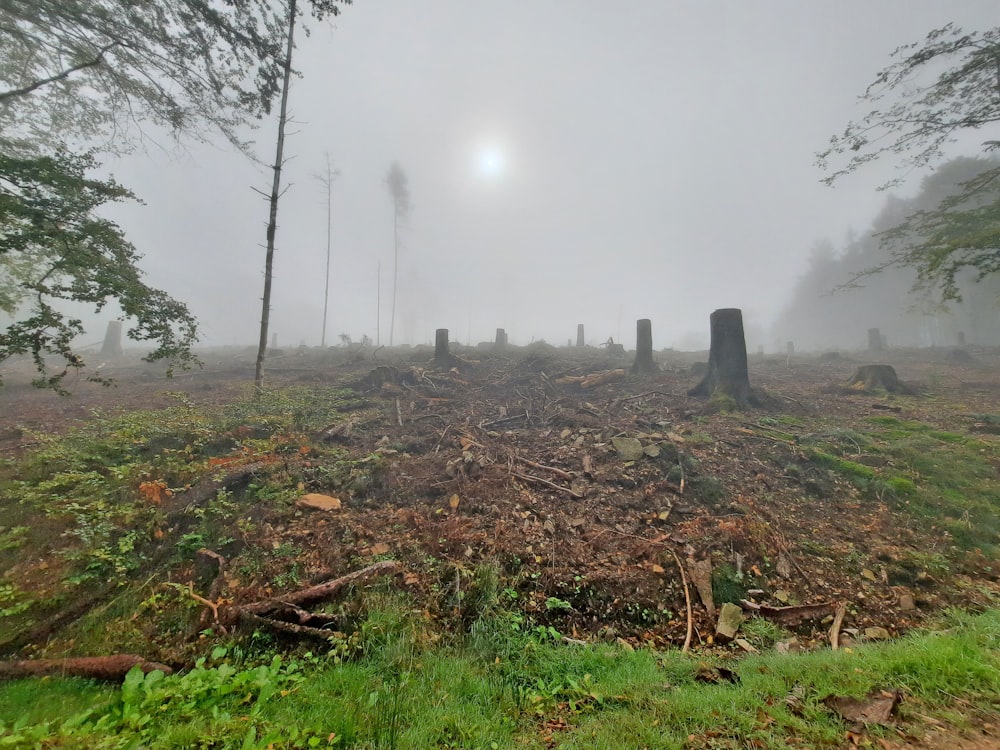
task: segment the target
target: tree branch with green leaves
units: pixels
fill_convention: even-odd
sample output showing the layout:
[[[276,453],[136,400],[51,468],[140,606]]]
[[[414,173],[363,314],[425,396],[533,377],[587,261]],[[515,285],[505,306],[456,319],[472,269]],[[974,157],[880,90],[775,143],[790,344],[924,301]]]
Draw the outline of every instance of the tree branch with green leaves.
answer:
[[[883,185],[882,190],[899,185],[909,173],[934,166],[944,158],[949,145],[966,132],[984,132],[983,152],[1000,149],[1000,31],[1000,27],[970,33],[950,24],[930,32],[922,41],[897,48],[892,54],[894,61],[879,73],[860,99],[872,107],[862,119],[849,123],[843,132],[832,137],[827,148],[817,154],[817,164],[828,173],[823,182],[830,185],[869,164],[884,159],[895,159],[902,174]],[[973,178],[958,182],[935,208],[915,212],[898,226],[880,235],[887,252],[887,262],[859,272],[854,280],[896,266],[913,268],[917,275],[916,288],[936,294],[945,302],[961,300],[958,279],[971,273],[977,281],[1000,269],[1000,165],[988,160]]]

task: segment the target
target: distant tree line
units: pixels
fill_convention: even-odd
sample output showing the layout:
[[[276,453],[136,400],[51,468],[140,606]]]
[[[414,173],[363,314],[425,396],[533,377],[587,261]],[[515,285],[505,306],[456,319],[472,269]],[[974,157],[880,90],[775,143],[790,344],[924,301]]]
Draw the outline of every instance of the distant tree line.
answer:
[[[947,161],[922,181],[919,193],[909,200],[888,195],[878,216],[864,233],[849,235],[839,246],[827,241],[819,242],[813,247],[807,270],[799,280],[772,334],[780,341],[791,340],[801,349],[864,348],[867,328],[878,327],[890,345],[954,345],[962,331],[970,343],[1000,345],[1000,274],[980,275],[975,267],[956,268],[953,292],[948,300],[921,282],[918,267],[893,262],[895,237],[911,216],[930,215],[945,206],[972,181],[994,172],[1000,165],[1000,158],[962,158]],[[988,190],[979,197],[985,203],[1000,198],[1000,185],[996,187],[997,196]],[[910,237],[911,246],[921,246],[922,237]]]

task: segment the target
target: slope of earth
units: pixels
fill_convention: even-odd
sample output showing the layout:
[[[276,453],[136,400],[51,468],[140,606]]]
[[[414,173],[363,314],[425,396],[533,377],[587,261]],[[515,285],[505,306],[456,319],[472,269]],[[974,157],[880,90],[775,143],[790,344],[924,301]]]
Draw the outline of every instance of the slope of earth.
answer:
[[[912,391],[903,395],[859,391],[845,386],[861,355],[752,361],[751,378],[767,406],[740,413],[685,395],[698,380],[695,356],[662,352],[660,375],[627,377],[627,363],[595,351],[535,346],[498,352],[461,351],[454,367],[434,370],[426,352],[295,352],[271,362],[269,394],[256,397],[245,390],[252,359],[226,351],[206,356],[206,368],[166,381],[136,363],[108,367],[115,389],[79,382],[71,398],[30,390],[13,370],[0,393],[0,519],[0,651],[47,656],[135,651],[165,663],[184,663],[207,635],[228,623],[218,610],[273,598],[390,558],[400,564],[389,585],[404,590],[427,619],[461,629],[491,600],[522,613],[532,625],[571,639],[599,638],[664,646],[693,638],[695,648],[715,645],[717,611],[724,602],[770,618],[780,629],[759,629],[748,645],[805,648],[826,641],[834,618],[839,642],[891,637],[952,606],[975,609],[997,603],[1000,532],[1000,381],[997,352],[979,351],[960,361],[936,350],[884,353]],[[362,604],[347,602],[327,614],[336,632],[349,633]],[[333,509],[314,510],[300,500],[304,495],[325,495]]]

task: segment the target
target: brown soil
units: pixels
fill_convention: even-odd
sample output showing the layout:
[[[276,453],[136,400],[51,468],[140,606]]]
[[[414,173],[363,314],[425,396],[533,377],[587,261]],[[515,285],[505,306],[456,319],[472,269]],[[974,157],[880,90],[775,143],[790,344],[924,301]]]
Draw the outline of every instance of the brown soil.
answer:
[[[973,414],[1000,414],[999,353],[977,350],[975,366],[957,364],[935,351],[885,353],[901,378],[924,394],[891,398],[843,388],[860,361],[846,356],[751,361],[751,384],[765,393],[767,406],[733,414],[711,413],[705,402],[685,395],[699,377],[688,373],[695,355],[660,355],[661,373],[645,378],[630,377],[586,390],[554,383],[560,376],[589,374],[626,365],[603,355],[541,346],[507,352],[444,372],[427,371],[428,353],[396,357],[403,382],[366,386],[367,374],[385,359],[294,353],[270,362],[270,384],[354,383],[369,407],[349,417],[355,423],[348,438],[332,437],[358,459],[379,451],[388,466],[367,486],[335,491],[324,485],[322,460],[305,452],[282,469],[299,478],[305,491],[338,494],[344,507],[331,512],[251,510],[258,529],[240,543],[270,549],[285,541],[300,549],[301,585],[342,574],[384,555],[396,558],[407,571],[396,579],[434,617],[464,616],[456,593],[475,579],[470,573],[481,562],[499,563],[525,612],[573,637],[623,638],[658,645],[676,645],[686,637],[685,599],[675,555],[689,572],[701,560],[751,576],[755,600],[764,605],[849,603],[845,628],[883,627],[897,635],[947,606],[980,607],[998,587],[995,562],[970,554],[957,574],[947,580],[897,565],[911,552],[945,549],[948,540],[903,521],[886,500],[867,498],[842,478],[807,461],[800,445],[762,426],[761,419],[787,415],[832,426],[865,429],[866,418],[887,414],[965,433],[974,428]],[[104,368],[118,383],[113,389],[79,381],[68,398],[28,387],[28,371],[8,367],[0,394],[0,455],[11,456],[30,447],[33,431],[61,431],[101,410],[155,409],[175,402],[169,391],[185,392],[194,403],[223,403],[240,393],[252,378],[252,355],[225,351],[206,358],[206,367],[166,381],[154,370],[133,363]],[[228,580],[227,597],[251,602],[276,589],[266,569],[255,576]],[[716,625],[692,588],[696,646],[710,644]],[[614,437],[638,438],[651,455],[627,462],[614,448]],[[816,618],[797,625],[801,641],[823,640],[830,621]],[[468,362],[479,353],[455,352]]]

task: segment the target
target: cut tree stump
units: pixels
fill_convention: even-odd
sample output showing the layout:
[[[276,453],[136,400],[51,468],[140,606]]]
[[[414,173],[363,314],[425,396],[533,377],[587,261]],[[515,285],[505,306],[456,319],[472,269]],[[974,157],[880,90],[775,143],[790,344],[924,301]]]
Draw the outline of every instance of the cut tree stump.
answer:
[[[631,369],[632,375],[648,375],[657,373],[659,369],[653,359],[651,325],[650,319],[639,319],[637,323],[637,334],[636,357]]]
[[[904,393],[909,391],[899,379],[893,367],[889,365],[878,364],[860,366],[848,383],[850,388],[858,390],[869,390],[882,389],[891,393]]]
[[[582,323],[577,325],[577,336],[576,347],[585,347],[584,329],[584,325]]]
[[[441,370],[450,369],[458,366],[462,363],[459,359],[450,353],[449,344],[449,329],[437,329],[435,337],[435,353],[433,361],[434,368]]]
[[[500,349],[506,347],[508,342],[507,335],[504,328],[497,328],[495,338],[495,348]]]
[[[741,309],[735,308],[716,309],[710,316],[710,325],[711,337],[708,371],[700,383],[687,392],[689,396],[708,398],[718,395],[723,395],[732,399],[740,407],[755,404],[756,399],[749,384],[747,355]]]

